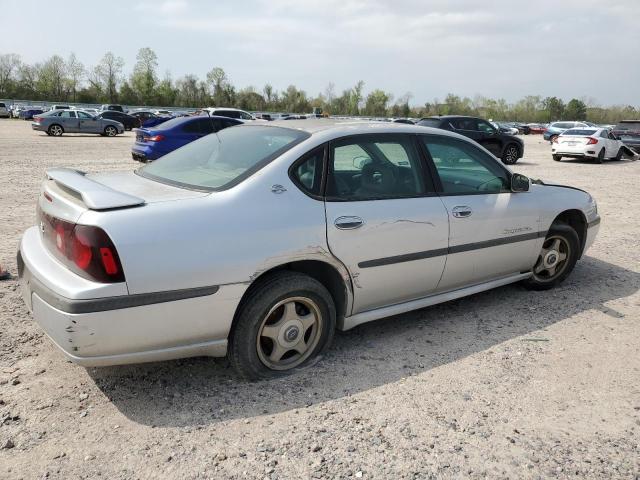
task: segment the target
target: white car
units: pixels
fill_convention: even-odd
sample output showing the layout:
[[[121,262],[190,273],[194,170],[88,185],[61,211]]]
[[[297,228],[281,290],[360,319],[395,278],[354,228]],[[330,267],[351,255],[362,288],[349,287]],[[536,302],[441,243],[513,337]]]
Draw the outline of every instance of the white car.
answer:
[[[0,102],[0,117],[9,118],[11,117],[10,112],[8,108],[6,107],[5,103]]]
[[[243,120],[257,120],[254,116],[248,112],[238,109],[234,108],[218,107],[211,107],[203,109],[209,112],[210,115],[215,116],[219,116],[238,119]]]
[[[227,356],[246,378],[268,378],[304,365],[326,350],[336,329],[347,330],[361,324],[517,282],[540,291],[560,285],[593,242],[601,223],[594,198],[583,190],[535,181],[511,171],[473,139],[440,129],[386,122],[343,122],[311,118],[303,121],[249,122],[200,138],[135,171],[88,174],[72,169],[49,169],[38,200],[38,224],[25,231],[17,257],[24,298],[36,321],[71,360],[86,366],[114,365],[193,356]]]
[[[593,159],[598,163],[602,163],[605,159],[616,160],[620,160],[625,156],[634,157],[634,153],[617,137],[607,128],[598,128],[583,127],[569,129],[554,138],[552,144],[552,156],[555,161],[561,161],[562,158],[584,158]]]

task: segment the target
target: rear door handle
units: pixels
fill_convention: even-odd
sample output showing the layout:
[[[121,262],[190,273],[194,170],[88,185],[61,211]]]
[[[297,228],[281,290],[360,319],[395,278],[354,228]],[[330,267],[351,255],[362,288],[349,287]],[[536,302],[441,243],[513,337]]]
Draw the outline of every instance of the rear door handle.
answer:
[[[364,220],[360,217],[354,216],[342,216],[337,218],[334,222],[335,227],[342,230],[349,230],[356,229],[360,227],[364,224]]]
[[[452,213],[454,217],[459,218],[465,218],[471,216],[473,212],[471,208],[468,206],[457,206],[452,209]]]

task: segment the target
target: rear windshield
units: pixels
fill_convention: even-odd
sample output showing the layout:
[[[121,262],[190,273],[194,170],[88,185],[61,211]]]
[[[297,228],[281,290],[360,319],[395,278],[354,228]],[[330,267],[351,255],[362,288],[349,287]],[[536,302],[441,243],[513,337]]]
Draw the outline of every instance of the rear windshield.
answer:
[[[418,125],[430,127],[439,127],[441,120],[439,119],[433,119],[427,118],[426,119],[422,119],[416,123]]]
[[[309,137],[308,133],[287,128],[267,126],[246,126],[244,127],[224,129],[217,134],[211,134],[184,146],[139,169],[138,173],[143,176],[164,183],[207,191],[222,190],[240,182],[297,144]]]
[[[597,130],[574,129],[573,129],[570,129],[565,131],[565,132],[560,135],[564,136],[589,136],[595,134]]]
[[[6,108],[5,104],[1,102],[0,103],[0,107],[2,108]]]
[[[622,122],[618,124],[617,124],[614,130],[621,131],[621,130],[625,130],[640,131],[640,122]]]

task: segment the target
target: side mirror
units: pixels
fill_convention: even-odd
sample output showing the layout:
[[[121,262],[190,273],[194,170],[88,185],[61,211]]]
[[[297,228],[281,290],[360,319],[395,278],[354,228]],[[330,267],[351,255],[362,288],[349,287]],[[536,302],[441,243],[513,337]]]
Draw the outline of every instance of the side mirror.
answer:
[[[530,187],[530,179],[524,175],[515,173],[511,177],[511,192],[525,192],[529,191]]]

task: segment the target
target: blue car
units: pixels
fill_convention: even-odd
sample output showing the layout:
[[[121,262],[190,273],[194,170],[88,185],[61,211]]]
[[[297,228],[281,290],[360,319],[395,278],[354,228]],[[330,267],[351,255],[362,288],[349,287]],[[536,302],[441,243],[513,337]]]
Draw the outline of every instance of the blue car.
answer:
[[[44,110],[36,108],[28,108],[26,109],[21,111],[18,117],[24,120],[29,120],[33,119],[34,115],[38,115],[44,113]]]
[[[169,120],[153,128],[144,128],[136,129],[136,139],[132,149],[132,156],[134,160],[145,162],[155,160],[170,152],[204,136],[232,126],[244,123],[239,120],[223,117],[211,116],[181,117]]]

